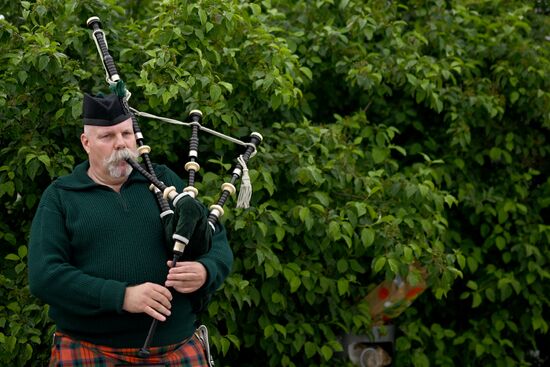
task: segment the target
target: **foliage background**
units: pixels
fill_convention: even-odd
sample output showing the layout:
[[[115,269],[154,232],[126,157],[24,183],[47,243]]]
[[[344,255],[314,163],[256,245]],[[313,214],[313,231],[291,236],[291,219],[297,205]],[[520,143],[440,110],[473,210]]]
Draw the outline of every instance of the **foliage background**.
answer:
[[[363,298],[374,285],[398,274],[414,282],[420,274],[409,271],[409,264],[420,263],[428,270],[430,289],[393,322],[397,328],[394,361],[396,366],[541,365],[548,359],[550,225],[547,220],[550,202],[548,130],[550,126],[549,4],[545,1],[452,0],[402,1],[317,0],[313,1],[185,1],[40,0],[3,2],[0,6],[0,134],[0,365],[44,366],[53,329],[45,306],[29,294],[26,275],[27,233],[41,193],[50,181],[69,172],[84,156],[78,143],[82,92],[107,92],[104,73],[85,22],[92,15],[100,16],[116,64],[132,95],[130,104],[139,110],[181,119],[194,107],[203,110],[206,124],[238,138],[258,130],[266,140],[250,165],[255,191],[251,210],[229,210],[224,218],[236,258],[233,272],[202,317],[211,328],[213,348],[219,366],[342,366],[339,338],[348,333],[367,334],[372,323]],[[168,164],[184,176],[188,130],[144,120],[140,124],[156,161]],[[200,189],[205,203],[213,202],[237,149],[206,136],[201,142],[201,156],[206,166]]]

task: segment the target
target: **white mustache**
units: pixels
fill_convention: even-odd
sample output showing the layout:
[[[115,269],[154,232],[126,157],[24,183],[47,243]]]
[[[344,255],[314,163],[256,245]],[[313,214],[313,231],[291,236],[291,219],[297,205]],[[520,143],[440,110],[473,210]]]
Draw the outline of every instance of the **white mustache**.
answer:
[[[115,150],[109,157],[105,159],[105,165],[108,170],[111,177],[115,178],[128,177],[133,169],[131,166],[127,165],[127,163],[125,167],[119,167],[118,164],[123,161],[125,161],[129,158],[136,160],[138,156],[138,152],[126,148],[119,150]]]
[[[119,163],[120,161],[124,161],[129,158],[131,158],[135,160],[138,156],[138,153],[127,148],[123,148],[125,149],[115,150],[104,162],[108,165]]]

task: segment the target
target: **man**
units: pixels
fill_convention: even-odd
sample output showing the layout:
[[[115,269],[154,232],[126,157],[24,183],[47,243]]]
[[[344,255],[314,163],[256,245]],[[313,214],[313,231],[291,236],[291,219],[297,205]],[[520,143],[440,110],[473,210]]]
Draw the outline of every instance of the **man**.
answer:
[[[194,259],[187,259],[171,267],[172,244],[167,241],[159,216],[160,210],[146,180],[127,163],[126,158],[136,158],[136,145],[131,118],[126,114],[116,95],[95,97],[85,94],[83,106],[84,131],[81,136],[81,143],[88,156],[88,160],[76,166],[72,174],[57,179],[44,192],[32,224],[29,247],[29,281],[31,292],[50,305],[49,315],[56,323],[56,332],[49,366],[127,366],[131,365],[166,366],[207,366],[203,347],[194,335],[197,307],[220,286],[230,271],[233,259],[224,228],[218,224],[212,236],[211,251]],[[154,167],[158,178],[169,186],[174,186],[180,191],[184,187],[181,179],[163,164]],[[138,352],[146,337],[153,318],[159,321],[151,345],[149,359],[138,358]]]

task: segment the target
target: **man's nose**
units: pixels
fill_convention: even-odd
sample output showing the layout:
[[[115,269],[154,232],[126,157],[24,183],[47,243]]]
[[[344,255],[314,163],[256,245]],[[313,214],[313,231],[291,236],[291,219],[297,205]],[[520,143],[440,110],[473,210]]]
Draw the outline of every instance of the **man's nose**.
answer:
[[[126,143],[124,138],[122,134],[117,134],[116,137],[115,145],[115,149],[122,149],[126,148]]]

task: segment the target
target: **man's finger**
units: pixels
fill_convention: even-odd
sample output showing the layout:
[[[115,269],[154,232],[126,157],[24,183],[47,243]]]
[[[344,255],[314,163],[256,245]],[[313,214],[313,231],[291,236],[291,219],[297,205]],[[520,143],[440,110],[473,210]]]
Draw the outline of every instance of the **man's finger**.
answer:
[[[154,318],[160,321],[164,321],[166,320],[166,316],[156,310],[152,307],[151,306],[147,306],[144,311],[145,311],[145,313]]]

